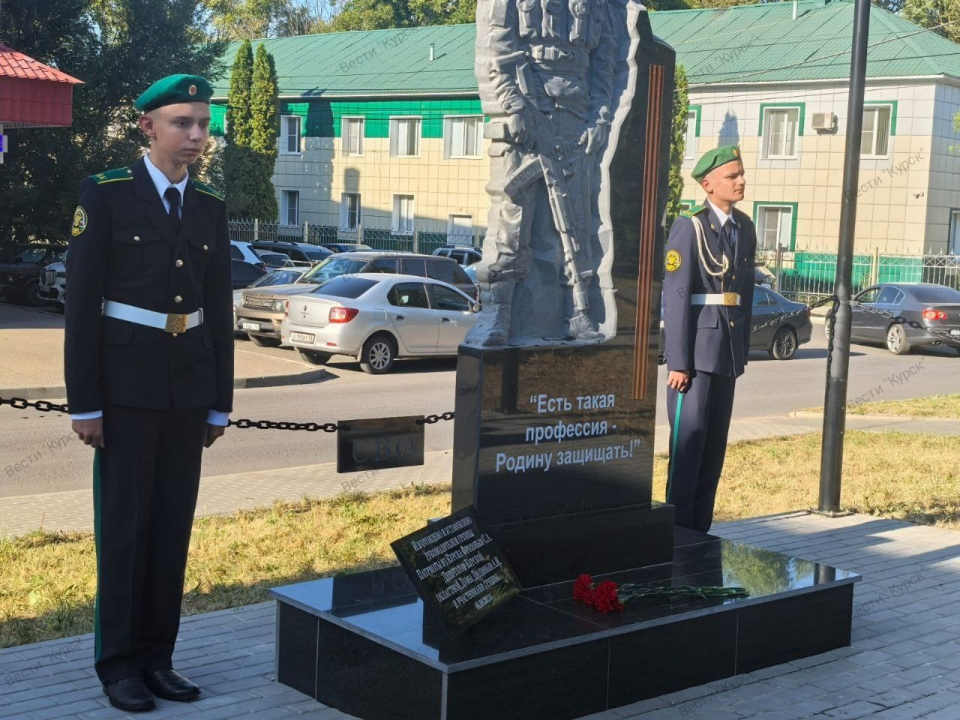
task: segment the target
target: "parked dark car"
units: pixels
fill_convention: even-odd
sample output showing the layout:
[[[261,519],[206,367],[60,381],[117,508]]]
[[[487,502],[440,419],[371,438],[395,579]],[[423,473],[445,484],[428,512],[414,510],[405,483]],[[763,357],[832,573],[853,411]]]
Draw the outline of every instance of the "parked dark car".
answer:
[[[360,243],[324,243],[320,245],[334,253],[336,253],[373,250],[373,248],[367,245]]]
[[[332,255],[332,251],[320,245],[314,245],[309,243],[281,241],[259,241],[252,244],[253,248],[259,253],[263,251],[286,254],[293,261],[302,263],[307,262],[312,263],[324,260]]]
[[[784,316],[805,309],[805,304],[792,301],[762,285],[756,285],[754,291],[751,327],[757,327],[779,317],[776,321],[769,326],[751,333],[750,344],[750,351],[767,351],[773,359],[787,360],[793,357],[800,345],[807,343],[811,340],[812,328],[809,310],[788,318]],[[661,301],[660,349],[664,349],[663,305]]]
[[[866,288],[855,297],[851,309],[851,341],[866,344],[883,344],[892,354],[903,355],[908,353],[915,347],[941,345],[960,351],[960,291],[939,284],[923,283],[883,283]],[[905,321],[915,321],[927,327],[945,332],[956,338],[955,342],[911,327],[905,323],[872,313],[862,308],[858,304],[890,313]],[[830,330],[828,322],[825,326],[825,333],[829,335]]]
[[[265,270],[258,266],[241,260],[232,260],[232,287],[234,290],[246,288],[266,274]]]
[[[67,246],[47,243],[31,243],[0,248],[0,293],[10,301],[35,306],[45,304],[46,300],[38,294],[45,267],[50,264],[63,261]]]
[[[804,304],[789,300],[778,293],[758,284],[754,290],[751,326],[756,327],[776,318],[777,322],[751,333],[750,340],[750,350],[767,351],[773,359],[786,360],[793,357],[800,345],[810,342],[812,334],[812,326],[809,310],[784,318],[788,314],[806,309]]]

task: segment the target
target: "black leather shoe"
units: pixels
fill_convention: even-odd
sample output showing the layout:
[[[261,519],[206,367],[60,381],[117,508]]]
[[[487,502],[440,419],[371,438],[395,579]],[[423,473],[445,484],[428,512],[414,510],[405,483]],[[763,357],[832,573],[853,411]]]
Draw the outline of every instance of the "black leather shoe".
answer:
[[[141,712],[155,709],[155,701],[144,682],[141,678],[134,677],[120,680],[103,686],[104,693],[108,698],[111,705],[121,710],[129,712]]]
[[[189,702],[199,697],[201,692],[199,687],[172,669],[149,672],[144,676],[144,682],[153,694],[163,699],[178,702]]]

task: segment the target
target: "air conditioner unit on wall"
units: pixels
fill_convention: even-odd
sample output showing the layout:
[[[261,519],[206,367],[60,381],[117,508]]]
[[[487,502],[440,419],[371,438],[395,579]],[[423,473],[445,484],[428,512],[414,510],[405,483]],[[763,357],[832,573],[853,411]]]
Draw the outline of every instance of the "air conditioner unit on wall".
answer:
[[[836,129],[837,121],[837,116],[831,112],[826,112],[822,113],[813,113],[812,128],[818,131],[831,131]]]

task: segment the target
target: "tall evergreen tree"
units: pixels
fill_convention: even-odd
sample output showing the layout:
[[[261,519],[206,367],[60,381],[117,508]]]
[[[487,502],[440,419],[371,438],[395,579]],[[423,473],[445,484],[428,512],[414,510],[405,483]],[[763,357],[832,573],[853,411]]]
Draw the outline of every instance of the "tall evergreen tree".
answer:
[[[228,106],[226,114],[226,139],[228,143],[249,146],[252,139],[252,121],[251,88],[253,80],[253,66],[254,62],[252,46],[249,40],[244,40],[239,47],[232,66],[230,86],[228,93]]]
[[[237,52],[232,69],[226,116],[225,145],[222,158],[223,166],[224,190],[230,217],[251,217],[253,197],[256,193],[257,161],[252,151],[253,123],[251,93],[253,78],[253,52],[250,40],[243,40]]]
[[[250,147],[257,160],[257,173],[252,183],[253,187],[250,202],[250,212],[253,217],[271,219],[278,216],[278,209],[274,187],[271,180],[278,154],[278,124],[279,120],[278,81],[275,65],[272,56],[261,42],[257,49],[254,63],[250,96],[251,124]]]
[[[684,183],[682,171],[682,164],[684,159],[687,125],[687,117],[689,110],[688,83],[684,65],[677,65],[675,73],[675,87],[673,107],[674,111],[672,127],[672,139],[670,153],[670,165],[668,187],[667,218],[667,224],[668,230],[681,211],[681,201],[683,193]]]

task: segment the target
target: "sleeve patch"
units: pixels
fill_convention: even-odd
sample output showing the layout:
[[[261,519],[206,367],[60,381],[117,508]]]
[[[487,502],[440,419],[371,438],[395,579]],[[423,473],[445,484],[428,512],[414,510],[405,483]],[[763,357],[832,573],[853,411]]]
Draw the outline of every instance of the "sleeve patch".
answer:
[[[72,236],[76,237],[82,234],[86,230],[88,223],[88,217],[86,211],[82,206],[78,206],[75,211],[72,224]]]
[[[667,252],[665,259],[665,269],[670,272],[674,272],[680,268],[682,263],[682,259],[680,254],[676,249],[672,249]]]

